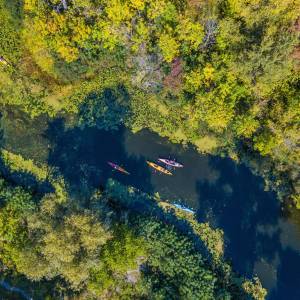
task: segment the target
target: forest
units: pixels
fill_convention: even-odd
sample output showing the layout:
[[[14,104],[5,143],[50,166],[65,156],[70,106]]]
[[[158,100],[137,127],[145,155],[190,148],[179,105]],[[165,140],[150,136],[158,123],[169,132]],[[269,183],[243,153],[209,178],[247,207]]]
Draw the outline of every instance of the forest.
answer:
[[[199,153],[231,158],[238,163],[245,163],[253,173],[263,177],[266,189],[276,192],[279,201],[300,210],[300,0],[18,0],[0,0],[0,100],[1,112],[8,110],[20,111],[34,119],[45,115],[49,120],[62,117],[72,119],[72,126],[113,131],[123,126],[134,132],[148,129],[175,143],[194,146]],[[105,186],[87,188],[79,194],[74,193],[66,178],[52,164],[42,164],[7,150],[0,142],[0,260],[1,278],[10,280],[10,284],[24,289],[36,299],[142,299],[265,299],[267,293],[257,277],[248,279],[236,273],[223,255],[224,241],[222,230],[201,222],[154,195],[150,195],[112,179],[108,180]],[[0,291],[4,296],[7,291],[0,282]]]

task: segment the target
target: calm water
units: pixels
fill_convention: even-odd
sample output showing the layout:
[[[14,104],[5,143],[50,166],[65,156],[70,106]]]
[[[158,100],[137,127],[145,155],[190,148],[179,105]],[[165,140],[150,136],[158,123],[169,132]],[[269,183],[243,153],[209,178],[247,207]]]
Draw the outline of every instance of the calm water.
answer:
[[[134,134],[124,129],[112,132],[107,132],[91,128],[82,130],[68,125],[64,119],[57,119],[48,123],[46,119],[28,120],[21,115],[9,114],[2,122],[4,133],[4,146],[8,149],[21,154],[26,157],[58,167],[73,188],[85,185],[97,187],[111,177],[150,193],[159,192],[162,198],[173,202],[182,203],[196,211],[199,220],[208,221],[214,226],[224,229],[226,244],[225,255],[231,258],[235,270],[246,276],[258,275],[269,294],[268,299],[300,299],[300,213],[295,212],[289,213],[283,212],[274,193],[264,191],[263,179],[253,175],[245,165],[238,165],[231,160],[198,154],[192,147],[184,147],[172,144],[147,130]],[[186,166],[182,169],[177,170],[173,176],[160,175],[149,169],[144,161],[149,160],[155,161],[158,157],[168,157],[175,158]],[[125,167],[132,175],[127,176],[114,171],[107,165],[107,161],[113,161]]]

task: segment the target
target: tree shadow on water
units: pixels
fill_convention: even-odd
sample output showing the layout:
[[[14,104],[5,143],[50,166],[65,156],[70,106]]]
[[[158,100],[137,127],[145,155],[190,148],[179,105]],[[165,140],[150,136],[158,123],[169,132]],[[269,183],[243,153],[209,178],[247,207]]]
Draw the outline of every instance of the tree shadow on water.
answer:
[[[300,283],[300,274],[299,270],[300,264],[300,255],[296,252],[289,248],[280,251],[280,264],[277,271],[277,288],[272,291],[269,296],[269,299],[274,299],[279,300],[283,299],[296,300],[300,300],[300,291],[299,287]]]
[[[45,134],[53,146],[49,154],[48,163],[52,166],[57,167],[73,191],[79,190],[84,185],[90,188],[98,188],[104,186],[109,178],[111,177],[126,185],[131,185],[146,192],[151,193],[153,190],[150,179],[150,171],[145,162],[145,157],[128,156],[124,148],[124,127],[117,130],[109,131],[101,130],[94,127],[86,127],[84,128],[76,127],[65,129],[65,122],[63,118],[57,118],[49,123],[48,129]],[[118,164],[126,169],[131,175],[126,175],[114,170],[108,165],[108,161]]]
[[[283,244],[282,239],[284,235],[283,228],[280,224],[282,216],[281,205],[274,193],[263,191],[264,183],[262,178],[253,175],[248,168],[242,165],[236,165],[232,160],[214,159],[211,164],[217,169],[221,170],[219,179],[213,185],[206,182],[197,182],[197,189],[199,197],[199,209],[197,213],[198,219],[207,221],[224,230],[226,244],[225,249],[225,257],[231,259],[234,269],[246,277],[253,277],[257,272],[263,284],[268,290],[268,299],[300,299],[299,289],[300,279],[299,273],[300,265],[300,253],[295,250]]]
[[[274,261],[277,250],[281,247],[279,237],[280,231],[277,225],[280,214],[280,205],[274,194],[263,190],[263,180],[251,173],[249,169],[242,165],[237,166],[232,160],[215,159],[213,163],[215,168],[221,170],[220,177],[213,186],[206,182],[197,182],[197,189],[199,196],[199,209],[197,213],[198,219],[212,222],[216,226],[224,230],[226,244],[225,251],[225,256],[231,258],[235,269],[244,275],[249,276],[253,276],[255,262],[262,258],[268,261]]]

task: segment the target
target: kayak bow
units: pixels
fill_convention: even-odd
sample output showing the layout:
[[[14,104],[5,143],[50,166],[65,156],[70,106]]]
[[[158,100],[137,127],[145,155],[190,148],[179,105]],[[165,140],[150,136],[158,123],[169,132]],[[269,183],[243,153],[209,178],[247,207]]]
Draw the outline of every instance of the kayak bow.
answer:
[[[177,208],[186,212],[194,214],[195,212],[192,210],[180,204],[174,204],[173,202],[173,205]]]
[[[166,164],[167,165],[174,167],[181,168],[183,167],[183,165],[179,163],[174,160],[165,159],[161,158],[158,159],[158,160]]]
[[[125,170],[125,169],[118,165],[112,162],[107,162],[112,168],[118,171],[127,175],[130,175],[130,173]]]
[[[171,172],[164,168],[150,161],[146,161],[149,166],[158,171],[164,174],[169,175],[174,175]]]

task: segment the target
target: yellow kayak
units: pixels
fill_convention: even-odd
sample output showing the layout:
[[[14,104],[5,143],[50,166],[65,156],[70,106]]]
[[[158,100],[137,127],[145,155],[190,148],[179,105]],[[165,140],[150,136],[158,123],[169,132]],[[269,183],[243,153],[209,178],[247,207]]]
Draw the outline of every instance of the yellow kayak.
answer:
[[[152,162],[148,161],[146,161],[148,165],[155,169],[156,170],[164,174],[169,175],[174,175],[171,172],[164,168]]]

